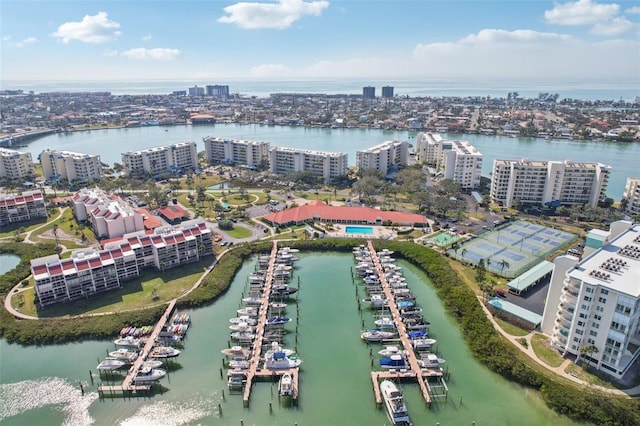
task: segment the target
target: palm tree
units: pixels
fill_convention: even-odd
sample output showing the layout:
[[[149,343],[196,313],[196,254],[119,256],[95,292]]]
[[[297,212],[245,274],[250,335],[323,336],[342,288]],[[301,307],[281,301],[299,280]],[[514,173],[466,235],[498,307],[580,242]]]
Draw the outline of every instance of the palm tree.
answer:
[[[461,256],[464,260],[465,254],[466,254],[468,250],[466,248],[462,248],[461,252]]]
[[[590,345],[586,346],[581,346],[580,349],[580,356],[587,358],[587,363],[590,367],[591,364],[590,359],[592,354],[596,354],[600,351],[599,350],[595,345]]]
[[[510,263],[504,259],[502,259],[498,264],[501,268],[501,274],[506,267],[508,269],[510,267]]]

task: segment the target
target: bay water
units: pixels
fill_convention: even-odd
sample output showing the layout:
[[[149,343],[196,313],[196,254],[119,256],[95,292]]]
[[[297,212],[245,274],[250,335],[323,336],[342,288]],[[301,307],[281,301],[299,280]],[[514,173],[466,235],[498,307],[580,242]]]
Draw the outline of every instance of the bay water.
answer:
[[[347,153],[349,166],[355,165],[357,151],[368,148],[388,140],[405,140],[414,145],[416,132],[390,131],[379,129],[335,129],[260,125],[216,124],[210,125],[150,126],[146,127],[97,130],[54,134],[32,141],[19,150],[31,153],[35,162],[42,151],[47,149],[66,150],[83,153],[100,155],[101,161],[110,165],[122,162],[121,153],[186,141],[196,141],[198,151],[204,151],[203,138],[209,136],[244,139],[269,142],[273,146],[278,146]],[[567,160],[587,162],[601,162],[612,167],[606,194],[616,201],[621,200],[627,177],[640,177],[640,168],[637,160],[640,156],[640,143],[592,141],[548,140],[536,138],[516,138],[497,136],[450,134],[443,134],[444,138],[469,140],[483,155],[482,175],[489,176],[492,170],[494,159]]]
[[[295,296],[299,308],[291,301],[285,313],[294,320],[285,327],[289,331],[283,345],[295,349],[303,362],[300,375],[298,406],[287,406],[278,400],[276,383],[256,382],[252,388],[249,407],[243,407],[242,394],[229,392],[225,377],[221,379],[222,355],[219,351],[229,345],[228,319],[236,315],[249,276],[255,268],[255,259],[244,263],[228,291],[211,305],[191,311],[192,324],[181,355],[176,359],[181,368],[171,372],[161,383],[168,390],[151,398],[99,399],[95,389],[100,381],[94,366],[114,347],[112,341],[90,341],[39,347],[23,347],[0,341],[0,422],[4,425],[181,425],[185,424],[220,425],[389,425],[384,409],[375,406],[370,371],[377,368],[379,344],[368,345],[359,338],[361,329],[373,327],[373,313],[365,309],[359,311],[357,299],[365,297],[364,287],[351,277],[354,260],[352,255],[343,253],[300,253],[291,285],[300,287]],[[440,356],[446,359],[445,367],[450,373],[448,400],[434,403],[427,408],[416,383],[401,384],[412,421],[417,425],[488,425],[569,425],[573,422],[550,411],[535,392],[505,380],[474,360],[465,345],[456,323],[446,314],[425,273],[405,262],[398,262],[404,269],[404,275],[431,325],[431,333],[438,341],[436,348]]]

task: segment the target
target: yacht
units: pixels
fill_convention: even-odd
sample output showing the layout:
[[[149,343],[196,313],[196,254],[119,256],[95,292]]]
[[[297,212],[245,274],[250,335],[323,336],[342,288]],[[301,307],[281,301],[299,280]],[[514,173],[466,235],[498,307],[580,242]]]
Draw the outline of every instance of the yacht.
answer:
[[[402,393],[398,389],[394,382],[389,380],[385,380],[380,383],[380,390],[384,399],[385,404],[389,418],[394,425],[407,425],[411,424],[403,397]]]
[[[162,361],[156,360],[147,360],[142,363],[142,367],[145,368],[156,369],[162,366]]]
[[[384,357],[389,357],[393,355],[407,355],[407,350],[402,349],[398,346],[392,345],[388,346],[385,346],[385,348],[379,351],[378,354]]]
[[[108,358],[98,364],[97,369],[101,371],[112,371],[120,368],[126,365],[124,361],[116,359],[110,358]]]
[[[246,373],[242,370],[233,370],[228,373],[228,387],[231,389],[242,389],[247,380],[246,377]]]
[[[158,381],[166,375],[166,371],[161,369],[153,369],[145,367],[141,367],[132,380],[136,383],[146,383]]]
[[[235,358],[238,357],[248,358],[250,356],[251,352],[247,349],[246,349],[241,346],[233,346],[230,348],[228,348],[221,350],[221,353],[227,356],[230,356]]]
[[[293,383],[292,376],[288,373],[282,374],[279,384],[279,395],[282,397],[293,397]]]
[[[114,340],[114,344],[119,348],[132,349],[139,349],[142,347],[143,343],[141,339],[136,338],[129,336],[121,338]]]
[[[172,347],[166,346],[158,346],[160,347],[153,348],[150,353],[148,357],[155,358],[171,358],[176,357],[180,355],[181,351]]]
[[[362,299],[363,304],[364,303],[369,304],[374,308],[379,308],[387,306],[387,300],[383,295],[379,294],[374,294],[367,298]]]
[[[299,367],[303,361],[298,358],[294,356],[288,356],[283,352],[274,352],[269,356],[265,357],[265,361],[264,368],[271,370],[285,370]]]
[[[361,333],[361,339],[371,342],[379,342],[386,339],[390,339],[396,336],[396,333],[391,331],[383,331],[379,329],[370,329],[372,330],[367,330]]]
[[[446,362],[445,360],[432,353],[430,353],[425,356],[424,355],[420,361],[419,359],[419,363],[420,363],[422,368],[439,368],[442,364]]]
[[[381,367],[385,369],[405,369],[409,368],[409,364],[403,354],[394,354],[388,357],[381,358],[379,362]]]
[[[132,363],[136,360],[138,356],[138,352],[132,352],[125,348],[119,349],[108,353],[109,357],[122,361],[126,363]]]

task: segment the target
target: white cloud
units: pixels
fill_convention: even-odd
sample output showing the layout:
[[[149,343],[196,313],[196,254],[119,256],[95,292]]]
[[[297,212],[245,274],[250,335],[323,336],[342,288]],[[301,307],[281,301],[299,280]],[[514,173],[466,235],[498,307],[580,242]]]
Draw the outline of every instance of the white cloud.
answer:
[[[574,3],[571,2],[562,4],[556,4],[552,10],[545,11],[544,16],[547,22],[553,24],[573,26],[582,25],[591,25],[607,21],[618,15],[620,8],[618,4],[599,4],[590,0],[580,0]]]
[[[148,49],[144,48],[133,48],[135,49],[130,49],[121,53],[121,55],[131,59],[140,60],[148,60],[171,61],[175,60],[179,58],[181,53],[179,49],[159,48]]]
[[[81,22],[68,22],[59,26],[56,32],[51,35],[54,37],[61,38],[64,43],[68,43],[72,40],[76,40],[89,43],[102,43],[107,42],[121,34],[119,30],[120,24],[114,21],[109,20],[107,12],[100,12],[95,15],[85,15]]]
[[[11,36],[3,36],[2,39],[2,41],[7,42],[11,40]]]
[[[110,57],[117,56],[118,54],[118,50],[109,49],[105,49],[103,53],[103,56]]]
[[[282,64],[263,64],[251,68],[249,73],[251,77],[260,78],[272,78],[276,79],[278,78],[285,77],[291,74],[291,70],[286,66]]]
[[[625,10],[625,13],[628,14],[640,14],[640,6],[636,6]]]
[[[639,27],[638,24],[635,24],[623,17],[615,18],[608,22],[595,24],[590,31],[593,34],[607,36],[612,36],[621,34],[633,31],[637,31]]]
[[[150,34],[148,34],[142,37],[143,42],[144,41],[147,42],[152,40],[152,35]]]
[[[329,1],[316,1],[306,2],[302,0],[280,0],[276,3],[267,3],[241,2],[228,6],[222,10],[229,15],[218,18],[218,22],[224,23],[235,24],[244,29],[285,29],[290,27],[294,23],[306,15],[319,16],[323,10],[329,7]]]
[[[2,41],[9,47],[22,48],[30,44],[38,43],[38,39],[34,37],[28,37],[18,41],[13,42],[11,36],[3,36]]]

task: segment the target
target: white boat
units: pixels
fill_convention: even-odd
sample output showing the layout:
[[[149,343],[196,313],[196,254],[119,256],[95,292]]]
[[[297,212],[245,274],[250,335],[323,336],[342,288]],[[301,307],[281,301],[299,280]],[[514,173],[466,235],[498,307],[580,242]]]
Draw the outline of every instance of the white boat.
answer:
[[[233,324],[229,326],[229,329],[233,331],[241,331],[251,333],[255,332],[255,327],[250,325],[246,323],[236,323],[238,324]]]
[[[385,346],[385,348],[379,351],[378,354],[384,357],[389,357],[392,355],[398,355],[396,354],[404,355],[406,356],[408,351],[404,350],[397,346]]]
[[[138,349],[142,347],[143,343],[141,339],[135,338],[131,336],[120,338],[114,340],[114,344],[119,348],[132,349]]]
[[[446,362],[444,359],[440,358],[437,355],[430,353],[420,359],[419,362],[421,368],[437,368],[439,367]]]
[[[375,294],[373,295],[372,295],[368,298],[362,299],[363,304],[364,303],[369,304],[374,308],[379,308],[387,306],[387,300],[383,295],[379,294]]]
[[[370,329],[372,330],[367,330],[361,333],[361,338],[367,341],[374,342],[378,342],[383,340],[392,338],[396,336],[395,332],[388,331],[384,331],[377,329]]]
[[[383,317],[374,321],[374,324],[378,327],[385,329],[395,329],[396,325],[393,319],[389,317]]]
[[[288,373],[282,374],[279,384],[279,395],[282,397],[289,397],[293,396],[293,383],[292,376]]]
[[[116,350],[108,353],[109,357],[122,361],[126,363],[131,363],[135,361],[138,357],[138,353],[130,351],[124,347],[120,349]]]
[[[405,402],[401,393],[393,382],[389,380],[385,380],[380,383],[380,390],[383,397],[389,418],[394,425],[401,425],[410,424],[410,420]]]
[[[263,299],[259,297],[247,297],[242,299],[242,302],[248,304],[246,305],[254,306],[258,306],[262,304],[263,303]]]
[[[243,323],[248,325],[251,326],[256,325],[257,321],[257,319],[253,317],[246,315],[242,315],[244,316],[241,316],[229,319],[229,322],[233,324],[239,324]]]
[[[230,389],[239,389],[243,388],[246,381],[246,373],[242,370],[233,370],[228,373],[228,385]]]
[[[240,357],[237,357],[229,361],[229,368],[231,368],[237,370],[245,370],[249,369],[250,365],[250,361],[244,358]]]
[[[126,365],[127,364],[123,361],[118,359],[108,358],[98,364],[97,369],[101,371],[112,371],[120,368]]]
[[[158,381],[166,375],[166,371],[161,369],[154,369],[142,367],[136,374],[132,380],[136,383],[146,383]]]
[[[170,358],[177,357],[181,352],[180,350],[167,346],[161,346],[152,349],[148,357],[155,358]]]
[[[273,353],[280,352],[284,353],[286,356],[290,356],[296,353],[295,352],[295,351],[290,349],[284,348],[277,342],[272,342],[270,347],[265,353],[265,358],[271,357]]]
[[[430,338],[418,338],[416,339],[412,339],[411,342],[412,346],[415,350],[419,350],[428,349],[430,348],[438,342],[434,339]]]
[[[259,313],[259,310],[255,307],[245,307],[240,309],[239,310],[238,308],[237,313],[242,316],[257,317]]]
[[[256,336],[254,333],[245,331],[237,331],[233,333],[231,333],[231,338],[235,340],[242,341],[252,341],[254,340]]]
[[[241,346],[233,346],[230,348],[228,348],[221,350],[221,353],[227,356],[248,358],[250,356],[251,352],[247,349],[246,349]]]
[[[163,362],[158,360],[147,360],[142,363],[142,367],[145,368],[156,369],[162,366]]]
[[[265,357],[265,361],[264,368],[271,370],[283,370],[295,368],[299,367],[303,361],[298,358],[294,356],[288,356],[283,352],[274,352],[269,356]]]

